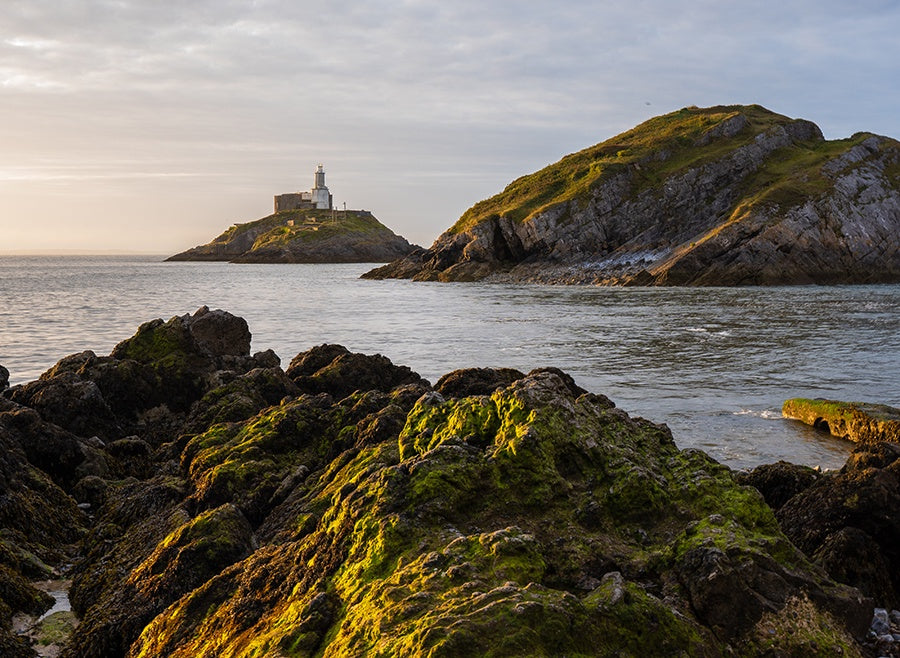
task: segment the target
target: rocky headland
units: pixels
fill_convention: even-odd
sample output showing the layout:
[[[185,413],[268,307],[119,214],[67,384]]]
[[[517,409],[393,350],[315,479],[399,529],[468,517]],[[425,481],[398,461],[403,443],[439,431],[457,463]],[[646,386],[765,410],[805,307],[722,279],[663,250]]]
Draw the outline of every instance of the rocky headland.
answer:
[[[417,248],[382,224],[369,211],[353,210],[333,210],[298,209],[281,211],[252,222],[236,224],[210,242],[169,257],[168,261],[227,261],[239,263],[324,263],[385,262],[404,257]]]
[[[900,532],[900,447],[889,442],[860,446],[837,474],[781,463],[738,475],[698,450],[679,450],[668,428],[625,414],[603,395],[587,392],[561,370],[464,369],[447,374],[434,384],[383,356],[355,354],[338,345],[320,345],[296,356],[285,370],[273,352],[250,353],[250,331],[242,318],[203,307],[195,313],[146,323],[105,357],[87,351],[67,357],[34,381],[0,393],[0,655],[34,656],[29,636],[15,633],[12,618],[36,620],[54,601],[34,583],[64,575],[72,580],[68,596],[79,623],[58,638],[63,657],[427,655],[431,656],[619,655],[720,656],[892,655],[892,608],[900,607],[896,569]]]
[[[825,140],[819,128],[809,121],[781,116],[757,105],[702,108],[690,107],[649,120],[631,130],[513,181],[500,193],[473,206],[429,247],[367,273],[366,277],[450,281],[476,280],[617,285],[762,285],[900,282],[900,142],[866,132],[842,140]]]

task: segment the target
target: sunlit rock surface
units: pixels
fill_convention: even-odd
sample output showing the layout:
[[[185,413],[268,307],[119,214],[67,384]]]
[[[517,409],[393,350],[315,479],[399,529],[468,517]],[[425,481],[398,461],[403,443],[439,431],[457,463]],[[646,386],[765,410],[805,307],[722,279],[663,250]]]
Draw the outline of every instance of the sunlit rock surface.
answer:
[[[820,399],[793,398],[784,402],[782,412],[784,417],[800,421],[839,437],[863,444],[872,444],[882,441],[900,442],[900,409],[881,404],[861,402],[848,402]]]
[[[8,492],[25,481],[29,489],[5,508],[0,574],[12,573],[9,586],[0,587],[0,628],[9,629],[6,613],[45,606],[26,581],[74,561],[69,597],[80,622],[66,642],[63,656],[77,656],[616,655],[860,655],[858,642],[872,619],[873,599],[831,579],[787,538],[762,494],[700,451],[679,451],[666,427],[628,416],[604,396],[583,391],[566,373],[550,367],[525,373],[476,368],[449,373],[433,387],[414,372],[379,355],[354,354],[339,345],[321,345],[295,357],[285,373],[272,353],[249,356],[249,331],[239,318],[203,308],[197,314],[148,323],[105,358],[86,353],[64,359],[39,382],[59,384],[54,398],[71,404],[43,404],[37,387],[15,387],[0,397],[0,438],[9,445],[0,472]],[[29,655],[29,648],[10,633],[0,635],[11,655]],[[195,332],[198,319],[210,316],[222,331]],[[46,439],[65,461],[53,462]],[[80,394],[95,384],[87,403]],[[43,523],[27,521],[31,509]]]
[[[779,115],[757,105],[702,108],[690,107],[649,120],[635,128],[513,181],[501,193],[475,204],[430,246],[368,273],[365,277],[449,281],[475,280],[616,285],[758,285],[898,282],[900,271],[900,142],[866,132],[842,140],[825,140],[816,124]]]

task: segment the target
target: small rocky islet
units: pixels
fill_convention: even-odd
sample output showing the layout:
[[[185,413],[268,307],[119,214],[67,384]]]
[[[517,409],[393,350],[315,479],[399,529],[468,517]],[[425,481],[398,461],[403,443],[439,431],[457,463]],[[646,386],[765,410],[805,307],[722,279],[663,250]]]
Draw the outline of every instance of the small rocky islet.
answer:
[[[72,581],[69,598],[79,623],[61,642],[60,656],[431,656],[663,655],[667,656],[896,655],[900,594],[896,567],[900,539],[900,445],[884,441],[859,445],[840,472],[826,473],[782,462],[737,474],[698,450],[679,450],[667,427],[629,416],[602,395],[585,391],[562,370],[464,369],[447,374],[433,385],[381,355],[355,354],[338,345],[320,345],[296,356],[285,370],[272,351],[250,354],[250,330],[243,318],[203,307],[193,314],[148,322],[104,357],[87,351],[64,358],[35,381],[5,389],[0,396],[0,655],[35,656],[28,636],[13,631],[13,616],[40,616],[54,601],[33,583],[64,575]]]
[[[314,175],[314,186],[310,191],[274,195],[274,213],[252,222],[236,223],[209,243],[192,248],[169,257],[166,261],[227,261],[237,263],[366,263],[385,262],[404,257],[419,247],[413,245],[380,222],[370,211],[339,209],[335,206],[333,197],[325,183],[324,165],[319,165]]]
[[[421,249],[363,275],[369,278],[406,278],[435,281],[474,281],[653,286],[717,286],[820,284],[900,283],[900,141],[862,131],[846,139],[826,140],[814,122],[782,116],[758,105],[734,105],[703,108],[689,107],[648,120],[634,128],[511,182],[503,191],[472,206],[427,249]]]
[[[379,222],[371,212],[360,210],[295,209],[280,211],[251,222],[235,224],[209,243],[195,247],[169,257],[167,261],[226,261],[236,263],[374,263],[390,261],[407,255],[417,248]]]

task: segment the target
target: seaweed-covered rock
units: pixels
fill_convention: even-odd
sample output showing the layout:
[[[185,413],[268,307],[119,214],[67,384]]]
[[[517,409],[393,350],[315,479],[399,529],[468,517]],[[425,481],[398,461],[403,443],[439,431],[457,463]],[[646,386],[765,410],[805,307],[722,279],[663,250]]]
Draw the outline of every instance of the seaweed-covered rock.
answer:
[[[193,404],[229,377],[233,378],[257,368],[277,368],[280,359],[270,351],[250,356],[250,333],[245,320],[221,310],[210,311],[205,305],[191,315],[176,316],[165,322],[159,319],[142,324],[134,336],[119,343],[107,357],[101,357],[89,351],[65,357],[36,381],[12,389],[8,397],[21,404],[33,408],[44,418],[84,438],[95,436],[111,441],[135,434],[155,445],[170,440],[184,429],[183,424]]]
[[[10,398],[18,403],[35,409],[42,418],[83,437],[89,437],[95,435],[107,438],[121,435],[122,429],[96,382],[82,379],[79,375],[71,372],[65,372],[58,375],[41,379],[16,387],[11,391]]]
[[[71,498],[42,471],[29,462],[24,446],[39,444],[43,438],[41,434],[28,434],[31,419],[23,426],[21,422],[23,409],[9,400],[0,399],[0,655],[13,657],[34,655],[26,643],[12,634],[10,624],[14,614],[38,615],[51,606],[52,599],[32,586],[30,580],[49,578],[55,566],[72,559],[73,545],[84,533],[87,519]],[[47,429],[47,423],[38,423],[38,429]],[[36,414],[26,409],[27,415]]]
[[[85,440],[53,423],[46,422],[36,410],[5,400],[0,400],[0,422],[7,436],[20,447],[29,463],[35,466],[51,477],[56,484],[68,490],[80,479],[89,475],[111,476],[117,473],[117,465],[106,452],[97,447],[103,442]]]
[[[340,345],[323,345],[295,356],[286,372],[302,391],[308,393],[327,393],[338,400],[356,391],[377,390],[387,392],[397,387],[412,384],[430,387],[429,383],[409,368],[405,366],[395,366],[388,358],[381,355],[366,355],[350,352]]]
[[[784,417],[800,421],[836,436],[859,443],[876,443],[882,441],[891,441],[900,444],[900,409],[880,404],[860,402],[848,402],[820,399],[793,398],[784,402],[782,412]]]
[[[65,656],[431,655],[435,656],[602,655],[860,655],[854,639],[870,626],[872,602],[853,588],[833,583],[809,559],[821,560],[838,577],[880,595],[863,577],[834,569],[835,556],[857,549],[875,569],[894,563],[893,535],[876,536],[877,518],[869,524],[836,522],[824,511],[822,542],[797,522],[808,558],[788,541],[761,495],[700,451],[679,451],[666,427],[630,417],[603,396],[586,392],[561,370],[467,369],[441,378],[437,391],[409,368],[327,344],[303,353],[283,373],[273,352],[249,356],[249,333],[243,320],[203,308],[195,314],[147,323],[105,358],[86,352],[62,359],[34,386],[16,387],[0,400],[0,652],[27,655],[5,623],[14,611],[36,610],[43,603],[26,583],[70,559],[68,544],[80,539],[81,557],[73,567],[70,600],[81,620],[64,647]],[[896,453],[883,448],[855,455],[844,471],[850,483],[834,497],[859,495],[861,506],[897,505],[887,494],[896,478]],[[797,500],[844,476],[817,476],[786,466],[745,476],[781,506],[782,523]],[[61,485],[92,513],[89,521]]]
[[[63,654],[75,658],[104,658],[123,655],[143,629],[156,615],[181,596],[199,586],[231,564],[247,555],[252,549],[252,534],[246,521],[234,505],[226,505],[192,518],[187,518],[156,545],[152,553],[142,561],[110,595],[94,602]]]
[[[771,510],[755,489],[737,485],[730,471],[698,451],[679,451],[665,427],[630,418],[599,395],[574,394],[569,383],[552,371],[534,372],[489,395],[446,400],[438,394],[423,395],[409,412],[399,436],[351,446],[318,463],[311,461],[330,441],[309,452],[296,452],[282,467],[310,463],[259,529],[261,548],[180,599],[152,620],[129,650],[128,656],[220,655],[592,655],[633,654],[714,656],[738,647],[746,655],[771,651],[785,655],[815,645],[824,653],[855,655],[851,634],[866,631],[872,606],[855,591],[829,582],[782,535]],[[320,396],[229,428],[227,437],[199,436],[184,451],[197,490],[217,465],[272,453],[288,455],[305,434],[281,433],[286,418],[295,426],[314,399],[322,407],[313,416],[325,414],[327,399]],[[780,613],[803,610],[803,634],[768,634]],[[384,399],[358,395],[353,407],[342,401],[344,424],[353,408],[372,409]],[[245,487],[234,470],[232,493]]]
[[[228,380],[213,388],[194,404],[184,427],[186,432],[201,432],[216,423],[241,421],[253,416],[264,408],[277,404],[286,397],[296,397],[299,393],[299,389],[278,366],[269,368],[257,368],[235,377],[233,373],[228,373]]]
[[[69,596],[74,612],[83,616],[100,602],[109,600],[124,584],[130,573],[150,555],[159,542],[191,517],[179,506],[187,494],[187,484],[180,478],[168,475],[158,475],[144,483],[133,479],[106,484],[100,496],[104,502],[97,510],[95,523],[82,542],[82,559],[74,566]]]
[[[895,567],[900,561],[900,444],[884,442],[855,449],[839,473],[823,475],[818,481],[789,500],[777,513],[782,528],[792,542],[822,565],[833,578],[857,587],[883,607],[900,608],[900,571]]]

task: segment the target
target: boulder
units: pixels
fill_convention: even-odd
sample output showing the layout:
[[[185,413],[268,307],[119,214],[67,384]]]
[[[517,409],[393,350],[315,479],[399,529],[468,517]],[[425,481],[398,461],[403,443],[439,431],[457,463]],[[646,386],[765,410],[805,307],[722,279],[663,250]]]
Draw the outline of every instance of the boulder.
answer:
[[[9,388],[9,371],[4,366],[0,365],[0,392],[1,392]]]
[[[350,352],[340,345],[322,345],[304,353],[298,354],[292,361],[286,373],[294,381],[301,391],[314,394],[327,393],[335,398],[340,399],[356,391],[378,390],[388,392],[397,387],[408,385],[418,385],[430,388],[430,384],[407,366],[395,366],[388,358],[381,355],[366,355]]]
[[[777,513],[781,527],[794,544],[822,565],[833,578],[854,586],[873,598],[881,607],[900,608],[900,572],[894,567],[900,560],[900,444],[884,442],[870,445],[862,445],[852,452],[844,467],[837,473],[824,475],[786,502]]]
[[[466,397],[472,395],[489,395],[499,388],[504,388],[513,382],[525,376],[525,374],[517,370],[509,368],[468,368],[451,372],[441,377],[435,385],[435,390],[445,397],[452,398]]]
[[[774,464],[761,465],[748,472],[737,473],[736,480],[742,484],[752,486],[759,490],[770,507],[777,511],[789,500],[794,496],[816,483],[822,475],[818,470],[805,466],[792,464],[784,461],[780,461]]]
[[[848,402],[820,399],[793,398],[785,401],[782,408],[782,415],[787,418],[797,420],[838,437],[860,443],[872,444],[882,441],[890,441],[900,443],[900,409],[880,404],[861,402]]]

